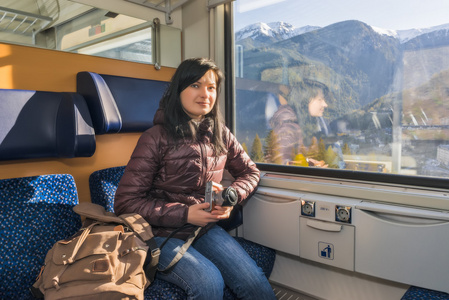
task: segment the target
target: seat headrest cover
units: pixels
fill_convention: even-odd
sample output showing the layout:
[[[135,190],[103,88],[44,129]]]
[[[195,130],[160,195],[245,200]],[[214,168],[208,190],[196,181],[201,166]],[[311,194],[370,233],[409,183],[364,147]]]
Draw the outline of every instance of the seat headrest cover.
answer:
[[[79,72],[77,75],[77,92],[81,94],[86,99],[92,118],[96,134],[111,133],[119,132],[122,126],[122,122],[119,110],[117,107],[116,102],[108,86],[104,80],[99,74],[91,72]]]
[[[77,92],[85,97],[91,113],[96,133],[99,134],[121,132],[142,132],[153,126],[153,118],[155,113],[159,106],[159,102],[168,86],[167,82],[110,75],[98,74],[91,72],[81,72],[77,74]]]
[[[0,89],[0,160],[65,157],[90,156],[95,152],[95,137],[90,117],[83,98],[75,93],[67,93],[21,90]]]

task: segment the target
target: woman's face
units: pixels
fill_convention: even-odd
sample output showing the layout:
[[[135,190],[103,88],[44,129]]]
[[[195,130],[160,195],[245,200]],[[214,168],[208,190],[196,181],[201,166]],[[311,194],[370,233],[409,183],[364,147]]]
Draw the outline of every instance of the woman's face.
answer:
[[[319,91],[317,95],[309,101],[309,107],[308,105],[310,115],[316,117],[320,117],[323,115],[324,111],[325,108],[329,106],[327,104],[325,101],[324,96],[322,91]]]
[[[196,82],[192,84],[182,91],[180,95],[180,98],[183,109],[186,113],[189,116],[193,119],[201,119],[207,114],[211,111],[215,103],[217,96],[216,76],[214,71],[210,70],[205,73],[205,75]]]

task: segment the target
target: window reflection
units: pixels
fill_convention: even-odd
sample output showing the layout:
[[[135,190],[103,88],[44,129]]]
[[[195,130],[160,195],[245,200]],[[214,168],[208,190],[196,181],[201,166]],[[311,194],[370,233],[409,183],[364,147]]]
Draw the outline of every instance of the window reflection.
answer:
[[[345,19],[342,15],[339,20],[322,25],[329,20],[324,17],[329,9],[325,7],[315,7],[321,13],[310,19],[307,26],[297,27],[284,21],[302,22],[307,12],[299,8],[299,2],[285,0],[282,6],[282,14],[276,14],[280,7],[275,5],[240,12],[237,5],[235,16],[237,24],[253,19],[259,21],[235,29],[236,59],[236,134],[238,139],[244,143],[254,160],[266,163],[410,175],[449,177],[449,60],[449,40],[446,33],[449,28],[444,19],[435,25],[421,28],[380,28],[368,22],[366,11],[360,11],[360,18]],[[437,20],[437,15],[434,10],[417,9],[404,3],[404,8],[410,11],[408,19],[423,23]],[[378,3],[384,10],[395,9],[389,5]],[[350,5],[348,1],[342,1],[339,6]],[[372,16],[376,16],[376,9],[372,9]],[[377,19],[381,20],[386,17],[380,14]],[[239,5],[247,8],[244,0]],[[427,14],[432,14],[432,18],[426,19]]]

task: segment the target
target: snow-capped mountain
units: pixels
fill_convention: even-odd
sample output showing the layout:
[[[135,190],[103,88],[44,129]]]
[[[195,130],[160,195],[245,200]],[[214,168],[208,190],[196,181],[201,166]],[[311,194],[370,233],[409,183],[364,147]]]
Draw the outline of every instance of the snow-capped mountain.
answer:
[[[245,27],[237,32],[235,38],[237,42],[246,38],[251,38],[254,40],[262,38],[273,38],[276,40],[284,40],[300,34],[321,28],[317,26],[308,26],[297,28],[290,24],[285,22],[278,22],[266,23],[260,22]]]
[[[444,25],[440,25],[426,28],[422,28],[416,29],[416,28],[405,30],[394,30],[378,28],[378,27],[371,26],[377,33],[391,36],[396,38],[399,39],[400,43],[405,43],[409,41],[418,36],[429,33],[442,30],[448,30],[449,28],[449,24],[442,24]]]
[[[285,22],[277,22],[267,23],[259,22],[245,27],[235,33],[235,39],[237,42],[246,38],[250,38],[253,40],[257,40],[269,38],[275,41],[281,41],[301,34],[322,28],[321,27],[308,25],[303,27],[297,28],[290,24]],[[382,35],[392,36],[400,41],[400,43],[405,43],[421,35],[442,30],[449,30],[449,24],[440,25],[426,28],[416,28],[405,30],[394,30],[381,28],[373,26],[370,26],[373,30]]]

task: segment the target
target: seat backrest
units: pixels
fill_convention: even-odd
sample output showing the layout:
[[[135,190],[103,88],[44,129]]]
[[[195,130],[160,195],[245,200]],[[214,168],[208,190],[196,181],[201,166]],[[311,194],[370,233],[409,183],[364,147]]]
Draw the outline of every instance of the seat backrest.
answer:
[[[82,96],[76,93],[51,92],[28,90],[6,89],[0,89],[0,160],[39,158],[80,157],[93,156],[96,147],[94,130],[86,102]]]
[[[89,183],[91,195],[91,201],[104,207],[105,207],[106,211],[114,212],[114,199],[117,188],[126,166],[118,166],[120,167],[115,167],[98,170],[92,173],[89,178]]]
[[[80,216],[71,209],[78,204],[78,196],[74,179],[70,174],[55,174],[7,179],[0,180],[0,222],[1,226],[0,243],[0,291],[1,299],[34,299],[31,295],[29,289],[35,281],[44,263],[46,254],[55,242],[69,237],[78,231],[81,226]]]
[[[81,94],[86,100],[90,110],[96,134],[127,132],[142,132],[153,126],[153,118],[155,113],[159,106],[159,102],[165,91],[168,83],[163,81],[133,78],[118,76],[99,74],[91,72],[79,72],[77,75],[77,92]]]

